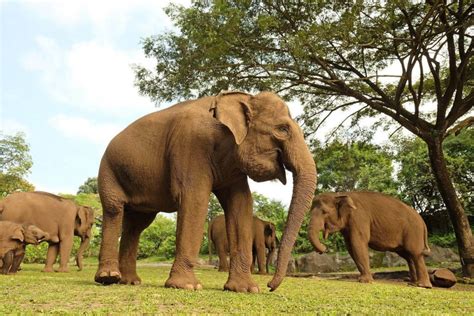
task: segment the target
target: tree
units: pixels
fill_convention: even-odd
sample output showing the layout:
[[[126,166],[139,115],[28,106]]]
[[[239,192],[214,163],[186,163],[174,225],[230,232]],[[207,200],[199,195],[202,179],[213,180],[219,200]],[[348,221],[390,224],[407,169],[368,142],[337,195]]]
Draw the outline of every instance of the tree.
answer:
[[[32,159],[29,153],[29,146],[25,140],[25,135],[22,133],[18,133],[14,135],[5,135],[0,133],[0,196],[5,196],[14,191],[33,191],[35,187],[23,178],[30,173],[30,170],[33,164]]]
[[[440,231],[445,232],[451,229],[444,221],[449,219],[445,218],[446,208],[439,191],[436,186],[436,181],[433,175],[430,171],[428,156],[428,150],[426,145],[420,138],[414,138],[400,137],[396,142],[397,160],[400,166],[397,176],[400,186],[401,194],[403,199],[414,206],[417,210],[424,218],[428,226],[434,224]],[[474,128],[469,128],[459,133],[457,136],[451,135],[447,137],[443,145],[448,168],[453,180],[456,191],[468,215],[474,215],[474,194],[472,190],[474,186]]]
[[[464,208],[459,200],[446,164],[442,145],[451,128],[458,131],[456,124],[471,110],[474,103],[474,66],[472,60],[474,41],[472,30],[473,7],[469,1],[460,0],[456,1],[436,0],[430,1],[301,1],[236,0],[232,1],[196,1],[188,8],[172,5],[167,8],[167,13],[174,21],[180,33],[170,32],[144,39],[143,46],[146,56],[155,58],[157,62],[154,72],[142,67],[136,67],[136,83],[140,91],[155,100],[168,100],[215,94],[224,89],[275,90],[288,99],[299,99],[305,106],[304,120],[307,134],[311,134],[333,113],[339,111],[351,111],[343,122],[352,117],[352,124],[363,117],[383,115],[400,128],[404,128],[420,138],[427,144],[431,169],[455,230],[464,273],[467,277],[474,275],[474,240]],[[388,66],[400,69],[384,75],[378,71]],[[462,125],[472,124],[472,118]]]
[[[89,194],[91,193],[98,194],[98,190],[97,177],[89,177],[79,188],[77,194],[84,193]]]
[[[365,190],[382,192],[396,196],[398,187],[393,177],[394,170],[392,162],[392,155],[388,149],[371,143],[367,140],[345,141],[336,139],[331,142],[322,146],[318,146],[315,150],[315,157],[318,162],[318,189],[322,191],[344,191]]]

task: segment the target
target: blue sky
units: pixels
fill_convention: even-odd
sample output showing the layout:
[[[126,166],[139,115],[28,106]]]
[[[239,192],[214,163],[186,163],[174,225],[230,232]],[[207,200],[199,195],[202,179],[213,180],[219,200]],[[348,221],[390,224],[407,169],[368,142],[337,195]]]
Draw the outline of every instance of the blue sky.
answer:
[[[30,146],[34,165],[28,179],[37,189],[57,193],[75,193],[80,185],[90,176],[96,176],[101,157],[110,139],[133,121],[147,113],[159,110],[147,97],[139,96],[134,84],[133,64],[153,65],[153,61],[144,58],[140,42],[142,38],[172,29],[173,25],[161,9],[167,4],[163,1],[142,0],[128,1],[96,1],[84,0],[52,1],[48,0],[34,1],[16,1],[0,0],[1,41],[0,52],[0,130],[7,134],[23,131]],[[291,195],[291,175],[288,175],[288,184],[284,186],[276,182],[269,182],[262,184],[251,183],[251,189],[289,205]],[[298,115],[302,109],[297,105],[291,105],[292,115]],[[189,0],[177,2],[187,4]]]

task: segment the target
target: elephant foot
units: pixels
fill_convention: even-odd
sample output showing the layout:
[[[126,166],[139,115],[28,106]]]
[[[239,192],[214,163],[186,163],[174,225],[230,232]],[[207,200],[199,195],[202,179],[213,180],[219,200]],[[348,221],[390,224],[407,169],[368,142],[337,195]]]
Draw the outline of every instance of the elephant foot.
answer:
[[[137,274],[133,274],[127,275],[123,274],[121,278],[119,283],[121,284],[128,285],[140,285],[141,283],[141,279]]]
[[[258,285],[254,282],[252,281],[250,277],[245,278],[245,277],[240,278],[236,277],[230,278],[229,276],[229,279],[224,286],[224,290],[229,291],[238,292],[242,292],[257,293],[260,291]]]
[[[227,267],[219,267],[218,272],[229,272],[229,268]]]
[[[192,272],[188,273],[179,273],[173,272],[175,273],[171,273],[169,278],[168,279],[165,283],[165,287],[167,288],[171,288],[191,290],[199,290],[203,289],[201,284],[197,279]]]
[[[420,282],[416,283],[417,288],[418,287],[425,288],[432,288],[432,284],[428,281],[429,282]]]
[[[47,267],[43,268],[42,272],[44,272],[49,273],[54,272],[53,268],[51,267]]]
[[[65,267],[61,267],[55,271],[58,272],[63,273],[67,273],[69,272],[69,268]]]
[[[358,279],[359,282],[362,283],[372,283],[374,281],[372,276],[370,275],[361,275]]]
[[[99,265],[99,268],[95,275],[95,282],[100,283],[104,285],[107,285],[119,283],[121,279],[121,275],[120,271],[118,267],[118,262],[110,262],[111,261]]]

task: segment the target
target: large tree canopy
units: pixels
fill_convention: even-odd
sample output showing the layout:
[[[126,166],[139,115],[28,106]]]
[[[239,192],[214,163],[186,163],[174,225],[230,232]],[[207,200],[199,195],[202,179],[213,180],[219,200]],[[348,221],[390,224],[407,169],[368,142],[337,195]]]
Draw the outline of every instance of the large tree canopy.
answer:
[[[474,241],[468,220],[458,198],[445,161],[442,144],[450,128],[454,128],[472,108],[474,101],[474,69],[472,58],[474,47],[473,14],[474,6],[468,1],[433,0],[429,1],[294,1],[237,0],[233,1],[196,1],[191,7],[171,6],[166,11],[180,30],[146,38],[143,47],[146,55],[157,60],[155,69],[136,68],[137,84],[140,91],[156,100],[170,100],[215,94],[222,90],[232,89],[253,90],[275,90],[288,99],[299,99],[305,106],[303,117],[308,134],[314,132],[329,115],[339,110],[346,110],[355,121],[361,117],[382,115],[421,138],[427,144],[430,163],[439,190],[447,207],[455,230],[465,275],[474,275]],[[473,119],[466,119],[461,126],[472,124]]]
[[[34,190],[34,186],[24,179],[25,176],[30,173],[30,170],[33,164],[31,156],[29,153],[29,146],[25,140],[25,135],[22,133],[18,133],[14,135],[4,135],[0,133],[0,197],[8,194],[14,191],[30,191]]]

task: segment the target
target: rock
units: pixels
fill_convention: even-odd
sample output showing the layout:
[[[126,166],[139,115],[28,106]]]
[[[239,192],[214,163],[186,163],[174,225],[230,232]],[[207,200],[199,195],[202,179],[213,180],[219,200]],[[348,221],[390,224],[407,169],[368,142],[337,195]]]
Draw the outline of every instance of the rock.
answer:
[[[437,264],[445,262],[459,262],[460,260],[459,255],[456,254],[452,249],[448,248],[444,248],[436,246],[435,247],[434,245],[430,247],[431,251],[429,255],[425,258],[426,263],[431,264]]]
[[[313,273],[324,272],[333,272],[338,271],[338,266],[335,262],[335,256],[326,254],[318,254],[315,252],[313,252],[300,257],[297,261],[298,272],[309,272]]]
[[[449,269],[442,268],[438,269],[437,269],[430,272],[430,280],[433,286],[446,288],[450,288],[456,284],[457,280],[454,274]]]
[[[287,274],[294,273],[296,273],[297,272],[296,261],[294,258],[291,258],[288,263],[287,272]]]

